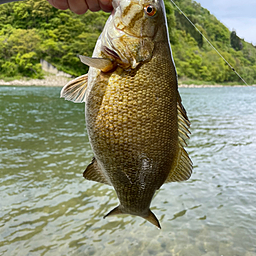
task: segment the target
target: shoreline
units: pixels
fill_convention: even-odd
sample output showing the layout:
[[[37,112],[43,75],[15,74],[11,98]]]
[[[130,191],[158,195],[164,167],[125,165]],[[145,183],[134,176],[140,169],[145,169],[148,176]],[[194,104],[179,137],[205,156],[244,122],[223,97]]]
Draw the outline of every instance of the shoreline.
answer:
[[[72,80],[72,78],[68,78],[63,76],[47,76],[43,79],[29,79],[29,80],[25,78],[17,80],[9,81],[7,82],[3,80],[0,80],[0,86],[39,86],[58,87],[62,87]]]
[[[69,78],[62,76],[47,76],[43,79],[29,79],[29,80],[25,78],[17,80],[15,80],[7,82],[3,80],[0,80],[0,86],[38,86],[57,87],[61,87],[65,86],[68,82],[72,80],[74,78]],[[189,84],[191,85],[183,84],[179,84],[178,87],[181,88],[211,88],[216,87],[214,88],[221,87],[228,87],[226,86],[233,87],[248,87],[245,85],[218,85],[220,84],[212,85],[201,85]],[[256,85],[250,85],[250,87],[255,87]]]
[[[181,88],[215,88],[230,87],[256,87],[255,83],[254,85],[222,85],[218,84],[214,85],[198,85],[192,84],[188,85],[184,84],[179,84],[178,87]]]

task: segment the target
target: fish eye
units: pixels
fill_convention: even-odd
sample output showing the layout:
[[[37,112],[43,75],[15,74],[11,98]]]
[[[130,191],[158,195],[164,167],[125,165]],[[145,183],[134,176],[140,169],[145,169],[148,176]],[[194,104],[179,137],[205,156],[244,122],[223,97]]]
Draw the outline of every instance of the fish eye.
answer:
[[[156,14],[156,8],[155,7],[151,5],[148,5],[144,7],[144,10],[146,14],[152,17],[153,16]]]

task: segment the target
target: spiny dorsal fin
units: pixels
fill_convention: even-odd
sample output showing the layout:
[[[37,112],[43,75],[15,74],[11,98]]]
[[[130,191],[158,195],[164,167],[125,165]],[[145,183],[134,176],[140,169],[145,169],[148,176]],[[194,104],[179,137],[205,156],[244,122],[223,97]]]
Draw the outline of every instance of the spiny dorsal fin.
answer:
[[[87,57],[87,56],[78,55],[82,63],[86,64],[85,65],[99,69],[103,72],[107,72],[111,70],[116,67],[116,63],[112,62],[110,59],[104,58]]]
[[[178,110],[178,116],[179,120],[182,120],[188,127],[189,129],[190,125],[190,122],[187,115],[186,111],[182,104],[180,95],[178,94],[177,106]]]
[[[89,75],[85,74],[71,81],[62,88],[60,97],[63,98],[65,98],[65,100],[72,101],[76,103],[81,103],[85,101],[86,89],[87,88],[88,76]]]
[[[193,164],[186,151],[183,147],[187,146],[186,141],[186,139],[190,139],[188,134],[190,134],[189,127],[190,129],[190,123],[186,113],[186,111],[181,102],[181,99],[179,95],[178,96],[177,108],[178,112],[178,122],[179,144],[179,152],[176,163],[177,163],[175,168],[170,173],[168,177],[165,182],[166,183],[171,182],[184,181],[189,179],[192,173]]]
[[[109,185],[112,185],[108,179],[106,177],[98,165],[97,161],[94,157],[92,160],[92,161],[87,167],[83,174],[83,176],[85,179],[94,181]]]
[[[190,126],[190,122],[187,116],[187,115],[186,111],[181,102],[181,99],[179,94],[178,97],[177,105],[178,121],[178,126],[179,138],[179,142],[181,147],[187,146],[186,141],[186,139],[189,139],[190,129],[189,131]]]

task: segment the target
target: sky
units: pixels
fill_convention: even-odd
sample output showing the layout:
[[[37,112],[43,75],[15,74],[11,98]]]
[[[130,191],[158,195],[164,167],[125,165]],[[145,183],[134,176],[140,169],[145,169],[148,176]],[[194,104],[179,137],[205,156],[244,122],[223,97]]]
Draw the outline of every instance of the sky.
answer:
[[[239,37],[244,39],[248,42],[256,45],[256,0],[194,0],[202,5],[201,6],[207,9],[219,20],[228,28],[232,31],[234,29]]]

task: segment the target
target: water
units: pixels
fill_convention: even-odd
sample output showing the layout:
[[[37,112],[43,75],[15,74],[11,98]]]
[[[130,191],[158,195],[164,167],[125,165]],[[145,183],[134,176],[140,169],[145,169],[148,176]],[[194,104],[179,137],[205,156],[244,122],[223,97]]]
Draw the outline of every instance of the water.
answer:
[[[188,149],[195,166],[193,174],[189,181],[164,185],[152,202],[152,209],[160,220],[163,230],[159,230],[139,217],[117,217],[106,219],[101,218],[118,203],[114,191],[108,186],[84,180],[81,174],[91,159],[92,155],[85,129],[83,104],[76,104],[59,99],[60,88],[34,87],[0,87],[0,199],[0,255],[79,255],[99,255],[103,256],[124,255],[158,255],[162,256],[173,255],[193,255],[256,256],[256,250],[256,88],[181,88],[181,94],[192,124],[192,134]]]

